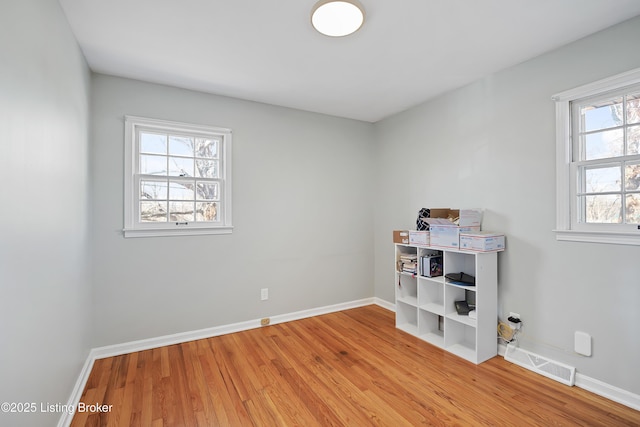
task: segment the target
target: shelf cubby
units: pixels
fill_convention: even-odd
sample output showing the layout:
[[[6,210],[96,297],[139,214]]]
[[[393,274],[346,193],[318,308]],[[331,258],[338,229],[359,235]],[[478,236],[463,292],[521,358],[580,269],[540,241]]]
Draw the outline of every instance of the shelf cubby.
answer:
[[[418,305],[420,309],[428,311],[441,316],[444,316],[444,290],[442,284],[432,281],[419,278],[418,283]]]
[[[420,309],[418,313],[418,335],[421,339],[439,347],[444,347],[444,331],[442,328],[442,316],[426,310]]]
[[[397,300],[396,307],[396,327],[409,333],[413,335],[418,335],[418,321],[416,307],[412,305],[407,304]]]
[[[413,276],[401,273],[400,273],[396,290],[396,296],[397,300],[416,307],[418,306],[417,278]]]
[[[445,318],[445,329],[447,332],[445,338],[444,348],[449,351],[475,363],[479,363],[481,361],[476,361],[476,328],[459,322],[449,317]]]

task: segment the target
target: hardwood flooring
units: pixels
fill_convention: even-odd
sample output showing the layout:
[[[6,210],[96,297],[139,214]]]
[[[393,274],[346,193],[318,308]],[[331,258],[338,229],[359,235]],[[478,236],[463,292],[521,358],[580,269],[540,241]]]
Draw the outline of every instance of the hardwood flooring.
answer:
[[[519,367],[497,357],[476,366],[394,328],[394,313],[373,305],[227,335],[97,360],[94,365],[81,399],[84,404],[113,405],[108,412],[77,412],[71,426],[371,426],[420,426],[640,426],[640,412],[600,397],[577,387],[569,387]]]

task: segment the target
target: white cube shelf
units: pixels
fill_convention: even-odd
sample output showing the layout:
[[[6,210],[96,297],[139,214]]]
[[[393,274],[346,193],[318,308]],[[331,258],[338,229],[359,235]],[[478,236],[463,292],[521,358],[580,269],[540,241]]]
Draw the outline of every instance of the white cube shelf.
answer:
[[[497,252],[477,252],[473,251],[409,245],[405,244],[395,244],[396,270],[395,276],[396,286],[396,327],[434,345],[476,364],[481,363],[497,355],[498,348],[496,331],[497,319]],[[443,253],[443,276],[433,277],[425,277],[419,267],[416,275],[398,271],[398,262],[400,255],[415,254],[418,259],[418,266],[421,266],[420,258],[434,252],[435,249]],[[445,274],[462,272],[475,277],[475,286],[458,285],[445,278]],[[476,318],[458,314],[455,308],[455,301],[475,301]]]

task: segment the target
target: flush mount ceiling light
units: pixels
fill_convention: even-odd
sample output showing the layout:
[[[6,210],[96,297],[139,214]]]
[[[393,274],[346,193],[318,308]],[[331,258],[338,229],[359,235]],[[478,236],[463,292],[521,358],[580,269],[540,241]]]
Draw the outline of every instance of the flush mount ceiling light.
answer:
[[[338,1],[332,0],[319,0],[312,9],[311,17],[311,21],[314,28],[319,32],[325,35],[335,37],[339,37],[351,34],[358,30],[364,22],[365,15],[363,6],[356,0],[342,0]]]

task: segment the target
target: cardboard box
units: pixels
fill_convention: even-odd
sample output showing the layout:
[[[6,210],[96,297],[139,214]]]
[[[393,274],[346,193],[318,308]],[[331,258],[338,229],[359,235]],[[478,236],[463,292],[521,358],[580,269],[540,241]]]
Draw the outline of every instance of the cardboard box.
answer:
[[[453,220],[459,216],[459,211],[454,209],[444,208],[430,208],[430,218],[436,218]],[[424,221],[428,223],[428,219]]]
[[[409,244],[412,245],[426,246],[430,245],[430,231],[417,231],[409,230]]]
[[[492,252],[505,250],[505,237],[503,234],[484,231],[486,232],[481,232],[467,233],[469,232],[460,233],[460,250],[468,250],[484,252]]]
[[[396,243],[405,244],[409,244],[409,231],[407,230],[394,230],[393,233],[393,242]]]
[[[457,225],[463,227],[481,227],[483,213],[481,209],[461,209],[439,208],[430,208],[430,218],[439,219],[447,219],[451,222],[456,219],[458,220]],[[425,222],[430,222],[426,218]]]
[[[460,246],[460,233],[474,233],[480,231],[480,226],[457,226],[447,219],[439,218],[432,218],[427,221],[430,226],[430,246],[434,247],[451,248],[458,249]]]
[[[458,225],[460,226],[477,227],[481,227],[482,222],[483,212],[481,209],[459,209],[459,221]]]

